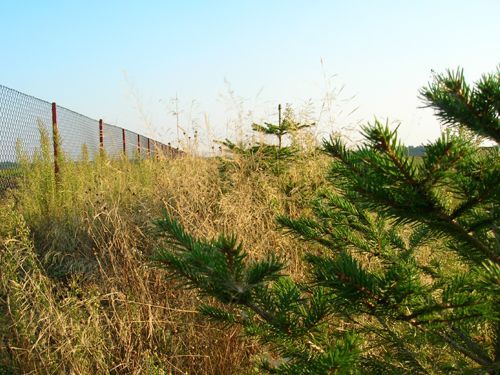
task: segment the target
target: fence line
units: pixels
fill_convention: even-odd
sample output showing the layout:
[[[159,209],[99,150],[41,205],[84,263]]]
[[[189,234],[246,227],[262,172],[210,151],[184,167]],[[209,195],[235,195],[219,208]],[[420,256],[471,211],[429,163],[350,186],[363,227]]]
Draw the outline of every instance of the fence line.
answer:
[[[172,155],[180,155],[181,151],[159,141],[117,126],[105,122],[101,119],[96,120],[66,108],[4,86],[0,84],[0,192],[15,185],[15,177],[18,166],[18,153],[19,147],[28,158],[32,158],[41,147],[41,129],[45,130],[50,143],[53,147],[54,170],[58,173],[57,157],[60,152],[77,162],[82,156],[82,151],[85,147],[90,158],[99,153],[105,151],[108,156],[115,158],[125,155],[131,159],[137,157],[153,157],[161,153]]]

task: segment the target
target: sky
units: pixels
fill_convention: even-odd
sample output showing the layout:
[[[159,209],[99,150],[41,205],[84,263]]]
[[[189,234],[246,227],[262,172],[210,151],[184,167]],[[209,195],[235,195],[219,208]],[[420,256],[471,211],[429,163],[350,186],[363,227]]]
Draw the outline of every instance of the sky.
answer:
[[[354,139],[360,125],[378,118],[399,127],[400,136],[406,144],[419,145],[437,137],[441,128],[429,109],[423,109],[417,93],[432,77],[432,73],[461,66],[469,80],[476,80],[484,73],[493,71],[500,62],[500,0],[346,1],[272,1],[140,1],[112,0],[60,1],[0,0],[0,84],[58,104],[94,118],[102,118],[106,121],[175,145],[179,127],[191,136],[196,129],[205,146],[213,139],[240,137],[250,131],[251,122],[276,122],[277,103],[290,103],[300,119],[316,121],[318,138],[339,130]]]

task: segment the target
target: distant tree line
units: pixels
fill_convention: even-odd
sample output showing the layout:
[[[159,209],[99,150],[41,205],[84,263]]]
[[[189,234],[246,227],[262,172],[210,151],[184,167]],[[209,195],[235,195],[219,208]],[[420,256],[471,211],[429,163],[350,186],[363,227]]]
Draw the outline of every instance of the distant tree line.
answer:
[[[420,157],[424,155],[425,153],[425,147],[422,145],[418,146],[407,146],[408,154],[408,156],[412,156],[413,157],[418,156]]]

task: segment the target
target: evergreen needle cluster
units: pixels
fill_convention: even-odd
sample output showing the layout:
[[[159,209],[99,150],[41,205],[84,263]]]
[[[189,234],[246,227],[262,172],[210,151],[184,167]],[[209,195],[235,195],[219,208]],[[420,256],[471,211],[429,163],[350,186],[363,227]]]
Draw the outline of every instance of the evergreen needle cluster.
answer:
[[[499,150],[500,71],[486,75],[472,87],[465,82],[462,70],[439,75],[421,93],[423,100],[449,128],[439,139],[427,145],[422,159],[411,158],[393,130],[378,121],[363,127],[364,143],[355,149],[349,149],[339,137],[324,141],[324,150],[332,159],[329,177],[330,185],[321,189],[312,203],[312,215],[298,218],[278,217],[279,225],[291,234],[311,244],[311,251],[304,255],[308,268],[308,280],[298,282],[285,275],[285,264],[272,253],[265,259],[250,260],[249,253],[235,237],[223,235],[214,240],[198,239],[185,232],[177,222],[166,215],[156,223],[165,237],[165,246],[156,252],[155,261],[173,277],[217,303],[201,305],[200,311],[214,320],[243,326],[245,332],[270,348],[272,355],[263,356],[262,368],[276,374],[349,374],[454,373],[495,374],[500,372],[500,254],[498,233],[500,182]],[[495,144],[491,147],[480,147],[484,139]]]
[[[283,119],[281,117],[281,104],[278,106],[279,116],[278,124],[268,123],[261,124],[253,123],[252,130],[258,133],[268,136],[274,136],[276,139],[276,144],[258,143],[249,147],[241,143],[237,144],[228,139],[221,142],[231,153],[249,158],[257,158],[259,166],[267,166],[274,172],[279,175],[284,169],[286,161],[292,161],[299,148],[293,142],[289,145],[285,145],[286,138],[296,135],[300,131],[311,127],[315,125],[314,123],[306,124],[300,123],[295,120],[295,116],[291,105],[286,106]]]

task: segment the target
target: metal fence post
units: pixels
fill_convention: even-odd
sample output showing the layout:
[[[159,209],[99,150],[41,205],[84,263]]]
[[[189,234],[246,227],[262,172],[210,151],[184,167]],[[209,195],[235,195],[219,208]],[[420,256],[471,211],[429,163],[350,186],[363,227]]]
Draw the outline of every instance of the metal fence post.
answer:
[[[57,106],[55,102],[53,102],[52,105],[52,122],[53,140],[53,144],[54,166],[54,171],[56,182],[58,181],[59,177],[59,135],[57,119]]]
[[[125,129],[122,128],[122,142],[123,152],[126,156],[126,138]]]
[[[103,124],[103,120],[101,119],[99,119],[99,144],[101,157],[103,155],[104,151],[104,139]]]
[[[20,137],[19,141],[27,142],[28,150],[24,150],[27,158],[33,157],[42,148],[48,145],[48,164],[51,182],[55,191],[60,190],[65,182],[67,167],[72,161],[87,160],[93,160],[99,158],[94,153],[101,154],[110,159],[121,156],[119,152],[121,136],[123,156],[127,158],[139,158],[143,160],[147,157],[151,160],[158,159],[164,156],[173,156],[181,154],[182,152],[153,138],[149,138],[130,130],[106,123],[101,119],[91,118],[63,107],[54,102],[45,101],[10,88],[0,85],[0,139],[0,184],[0,194],[7,188],[16,186],[16,177],[17,171],[10,171],[3,172],[2,168],[16,168],[16,148],[12,143],[4,147],[3,131],[7,131],[6,142],[11,142]],[[44,123],[47,127],[45,134],[40,135],[37,131],[37,125],[43,126]],[[41,144],[48,138],[49,143],[52,136],[52,151],[49,145]],[[137,136],[137,156],[133,146]],[[59,118],[62,122],[59,129]],[[22,125],[22,130],[16,127]],[[22,131],[19,135],[16,130]],[[95,134],[98,129],[99,135]],[[90,139],[85,136],[89,135]]]

